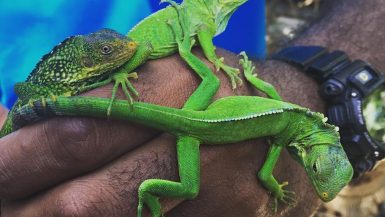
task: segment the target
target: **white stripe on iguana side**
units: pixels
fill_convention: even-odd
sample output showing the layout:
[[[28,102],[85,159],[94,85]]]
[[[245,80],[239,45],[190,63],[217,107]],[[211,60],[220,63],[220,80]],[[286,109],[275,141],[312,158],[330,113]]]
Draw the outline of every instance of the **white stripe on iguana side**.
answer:
[[[135,105],[135,107],[141,108],[141,109],[153,111],[161,113],[172,116],[178,117],[184,119],[201,122],[210,123],[229,122],[243,120],[251,119],[274,114],[282,113],[286,110],[288,111],[293,109],[288,108],[286,109],[279,109],[266,112],[252,114],[244,116],[228,118],[224,119],[211,119],[193,118],[187,117],[180,115],[163,111],[161,111],[157,109],[152,109],[147,107],[143,107],[139,105]]]

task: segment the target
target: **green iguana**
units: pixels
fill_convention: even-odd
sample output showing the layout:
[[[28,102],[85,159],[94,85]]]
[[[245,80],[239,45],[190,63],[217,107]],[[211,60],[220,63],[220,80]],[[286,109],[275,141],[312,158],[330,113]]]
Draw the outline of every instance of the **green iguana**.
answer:
[[[115,98],[118,87],[121,85],[123,91],[131,104],[133,100],[129,92],[139,95],[127,78],[137,78],[137,74],[132,71],[149,59],[158,59],[176,53],[178,49],[174,34],[183,34],[178,24],[173,22],[174,30],[170,29],[170,23],[178,19],[180,7],[172,1],[164,0],[160,2],[169,2],[173,5],[154,13],[141,21],[127,34],[130,46],[126,47],[127,51],[114,48],[112,54],[104,55],[110,57],[103,60],[112,62],[106,62],[106,65],[111,68],[104,70],[102,66],[99,73],[97,62],[103,59],[91,59],[100,57],[95,56],[88,58],[80,59],[77,55],[91,50],[81,50],[77,53],[70,52],[79,45],[76,44],[82,36],[77,36],[67,39],[60,45],[54,48],[52,53],[46,55],[36,67],[26,82],[20,83],[15,86],[17,94],[20,99],[16,104],[17,107],[25,104],[29,99],[44,97],[48,95],[73,95],[93,89],[107,84],[114,80],[115,81],[109,106],[106,111],[109,115],[111,111],[111,105]],[[238,76],[239,70],[225,65],[222,58],[218,58],[215,53],[215,48],[212,42],[213,37],[224,31],[231,16],[235,10],[248,0],[185,0],[181,5],[188,13],[189,18],[193,25],[190,26],[190,39],[195,45],[195,38],[197,38],[207,58],[214,63],[217,69],[223,69],[231,80],[234,89],[236,86],[236,82],[241,83],[241,79]],[[67,77],[67,69],[81,70],[85,67],[96,71],[95,76],[91,73],[76,77]],[[11,132],[11,123],[8,118],[5,126],[0,133],[0,137],[5,135]],[[121,52],[130,54],[122,59],[127,63],[121,68],[122,63],[118,58],[114,59],[114,55]],[[109,76],[104,76],[106,72],[119,67],[120,68],[117,72]],[[95,33],[103,43],[103,30],[98,34]],[[60,51],[62,61],[58,61],[56,57]],[[79,60],[79,61],[72,62],[65,59],[71,60],[71,58]],[[123,36],[119,35],[119,40],[124,40]],[[90,76],[92,79],[84,78],[81,76]],[[66,84],[73,81],[71,87]],[[76,90],[66,89],[76,87]],[[68,50],[64,49],[64,46],[68,46]],[[73,73],[80,73],[80,71],[70,72]],[[42,89],[37,86],[46,86]]]
[[[170,0],[161,0],[161,2],[167,2],[173,5],[158,11],[145,18],[131,29],[128,33],[127,36],[139,44],[138,49],[133,57],[122,69],[109,79],[89,86],[85,89],[87,90],[102,86],[114,80],[115,82],[110,103],[115,99],[117,89],[121,86],[131,104],[133,101],[132,97],[127,90],[127,86],[132,86],[126,77],[136,77],[136,72],[131,72],[144,63],[149,59],[158,59],[178,52],[178,47],[173,33],[183,34],[180,28],[176,23],[179,18],[179,14],[183,9],[191,23],[189,31],[193,47],[197,41],[203,50],[206,58],[214,64],[217,70],[222,69],[230,79],[234,90],[237,84],[241,84],[242,80],[238,77],[239,70],[226,65],[223,58],[218,58],[215,53],[215,47],[212,41],[213,38],[224,31],[231,16],[238,7],[248,1],[246,0],[185,0],[179,5]],[[137,96],[137,91],[130,87],[131,92]],[[108,115],[111,111],[111,104],[106,111]],[[172,23],[174,30],[170,29],[170,23]]]
[[[274,87],[252,75],[254,68],[245,55],[241,62],[247,80],[254,86],[268,95],[271,99],[254,96],[238,96],[226,97],[210,103],[219,86],[219,81],[206,65],[191,53],[191,41],[188,34],[184,34],[183,38],[176,37],[180,55],[202,77],[202,83],[187,101],[182,109],[171,108],[147,103],[133,102],[133,109],[128,109],[127,101],[116,100],[112,105],[110,118],[130,121],[159,129],[171,133],[177,137],[177,154],[179,169],[180,182],[157,179],[146,180],[139,186],[139,194],[138,217],[141,217],[144,203],[150,210],[153,217],[161,216],[161,205],[158,197],[173,197],[189,199],[195,198],[199,192],[200,180],[200,163],[199,148],[200,144],[216,145],[239,142],[250,139],[268,136],[271,142],[271,146],[266,159],[258,175],[259,179],[265,188],[271,192],[275,199],[283,202],[290,203],[294,200],[293,192],[283,189],[287,182],[280,183],[273,177],[273,170],[283,148],[286,147],[292,157],[303,166],[316,192],[323,201],[330,201],[352,178],[353,170],[339,140],[339,134],[334,126],[326,123],[326,119],[323,115],[290,103],[283,102]],[[105,111],[109,106],[109,99],[90,97],[58,97],[52,99],[38,100],[17,110],[13,118],[15,129],[48,116],[57,115],[82,116],[107,118]],[[188,33],[188,18],[181,16],[181,26],[183,31]]]
[[[113,70],[117,69],[130,59],[134,54],[138,45],[130,39],[113,30],[103,29],[94,33],[69,37],[54,48],[50,53],[45,55],[35,67],[25,82],[20,82],[15,85],[15,92],[19,98],[11,110],[3,127],[0,132],[0,138],[12,132],[12,118],[14,110],[33,100],[62,95],[67,96],[71,96],[79,94],[85,86],[104,80],[111,75]]]

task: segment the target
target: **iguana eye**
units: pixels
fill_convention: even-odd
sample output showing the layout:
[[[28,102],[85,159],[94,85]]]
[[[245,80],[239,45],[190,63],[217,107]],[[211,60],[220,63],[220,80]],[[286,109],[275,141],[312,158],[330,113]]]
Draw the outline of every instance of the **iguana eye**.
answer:
[[[103,45],[101,49],[102,54],[106,54],[104,55],[109,54],[112,52],[112,47],[108,45]]]

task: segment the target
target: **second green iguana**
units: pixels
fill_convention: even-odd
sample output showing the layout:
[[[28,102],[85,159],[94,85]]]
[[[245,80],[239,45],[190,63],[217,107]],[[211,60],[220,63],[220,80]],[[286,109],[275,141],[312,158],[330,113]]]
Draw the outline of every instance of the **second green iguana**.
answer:
[[[188,28],[189,36],[189,40],[191,40],[191,46],[199,44],[208,60],[216,66],[217,70],[222,69],[230,79],[233,90],[238,84],[242,84],[242,80],[238,77],[239,69],[233,68],[225,64],[223,58],[218,58],[215,52],[215,47],[212,41],[215,36],[221,34],[225,29],[231,16],[239,6],[248,1],[246,0],[185,0],[179,5],[170,0],[161,0],[161,2],[168,2],[172,5],[156,12],[143,19],[128,32],[127,36],[138,43],[138,49],[134,56],[127,62],[121,70],[113,75],[110,79],[96,83],[84,89],[87,90],[102,86],[114,80],[115,82],[110,103],[111,103],[107,110],[108,115],[111,111],[111,104],[115,98],[116,92],[120,84],[131,104],[134,101],[126,86],[132,86],[126,77],[135,77],[136,73],[132,71],[150,59],[158,59],[178,52],[178,45],[175,37],[175,33],[181,35],[185,34],[178,23],[181,12],[188,18],[191,24]],[[130,91],[137,96],[138,92],[130,87]]]

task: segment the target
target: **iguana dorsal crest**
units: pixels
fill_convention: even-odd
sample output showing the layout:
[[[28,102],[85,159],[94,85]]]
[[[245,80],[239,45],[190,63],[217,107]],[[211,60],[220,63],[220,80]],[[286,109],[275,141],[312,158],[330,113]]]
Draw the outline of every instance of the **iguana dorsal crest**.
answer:
[[[58,44],[48,53],[44,55],[36,65],[32,71],[27,78],[27,82],[28,81],[39,71],[42,66],[42,63],[51,57],[56,54],[57,51],[61,48],[65,46],[70,42],[72,42],[72,40],[77,36],[71,36],[69,37],[68,37],[64,40]]]

